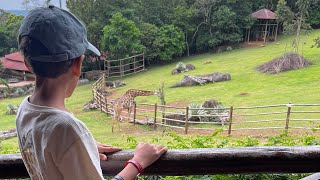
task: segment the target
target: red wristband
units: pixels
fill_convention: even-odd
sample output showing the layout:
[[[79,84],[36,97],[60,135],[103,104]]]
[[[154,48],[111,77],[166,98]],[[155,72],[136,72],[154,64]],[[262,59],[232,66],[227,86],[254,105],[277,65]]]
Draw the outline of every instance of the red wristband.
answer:
[[[132,160],[128,160],[125,164],[126,167],[129,163],[130,163],[134,165],[137,169],[140,175],[141,174],[142,174],[144,170],[140,163],[137,162],[137,161],[130,159]]]

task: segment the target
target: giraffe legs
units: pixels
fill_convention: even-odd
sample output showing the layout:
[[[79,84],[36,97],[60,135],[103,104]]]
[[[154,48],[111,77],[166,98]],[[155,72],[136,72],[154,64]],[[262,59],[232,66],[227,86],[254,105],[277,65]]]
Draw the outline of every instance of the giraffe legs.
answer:
[[[114,130],[115,123],[117,123],[120,131],[122,131],[121,127],[120,126],[120,122],[118,121],[120,121],[122,109],[114,109],[114,117],[112,123],[112,132],[113,134]]]

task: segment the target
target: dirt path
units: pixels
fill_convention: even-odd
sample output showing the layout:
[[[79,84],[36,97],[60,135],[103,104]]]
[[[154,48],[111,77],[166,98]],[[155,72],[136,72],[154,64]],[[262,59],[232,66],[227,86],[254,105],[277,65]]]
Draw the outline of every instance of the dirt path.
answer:
[[[20,81],[22,82],[14,83],[10,83],[9,85],[11,88],[16,87],[20,87],[32,84],[34,84],[34,81]],[[6,86],[1,84],[0,87],[1,88],[6,88]]]

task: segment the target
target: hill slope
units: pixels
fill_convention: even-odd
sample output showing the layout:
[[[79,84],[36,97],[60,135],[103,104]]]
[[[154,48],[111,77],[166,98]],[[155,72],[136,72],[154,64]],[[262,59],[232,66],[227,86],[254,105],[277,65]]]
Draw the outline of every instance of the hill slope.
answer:
[[[295,70],[275,75],[269,75],[261,73],[255,70],[255,67],[285,53],[289,49],[292,42],[292,37],[284,37],[279,42],[269,44],[265,47],[242,48],[234,51],[215,54],[210,53],[181,59],[183,63],[191,63],[195,65],[197,69],[184,74],[199,75],[215,72],[230,73],[233,80],[226,82],[216,83],[203,86],[178,88],[173,89],[168,86],[174,84],[183,78],[183,74],[177,75],[170,75],[171,70],[175,68],[176,62],[162,66],[154,67],[145,72],[122,79],[127,85],[116,90],[116,96],[123,94],[126,90],[131,88],[138,89],[158,89],[161,82],[165,83],[166,100],[169,104],[177,102],[184,104],[192,102],[197,102],[201,103],[208,99],[215,99],[221,101],[227,106],[247,106],[273,104],[281,104],[290,102],[295,103],[317,103],[320,98],[320,82],[319,78],[320,66],[320,49],[315,48],[311,48],[314,38],[320,35],[320,30],[316,30],[304,38],[306,41],[304,48],[304,56],[314,64],[306,69]],[[158,102],[157,97],[139,97],[136,101],[143,102]],[[213,63],[205,65],[203,63],[209,60]],[[248,95],[242,96],[242,92],[248,93]]]

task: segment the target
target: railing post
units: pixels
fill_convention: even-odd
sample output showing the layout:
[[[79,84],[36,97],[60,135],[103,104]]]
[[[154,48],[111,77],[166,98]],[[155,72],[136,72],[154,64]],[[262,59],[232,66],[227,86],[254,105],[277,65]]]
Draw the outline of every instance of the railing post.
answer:
[[[136,123],[136,102],[134,102],[134,108],[133,121],[134,126]]]
[[[145,70],[145,61],[144,52],[142,56],[143,56],[143,62],[142,60],[143,64],[143,70]]]
[[[154,121],[154,130],[156,130],[156,124],[157,120],[156,122],[157,114],[157,104],[155,104],[155,108]]]
[[[287,108],[287,113],[286,122],[285,129],[288,130],[289,129],[289,125],[291,110],[292,105],[290,102],[288,105],[287,103],[288,110]]]
[[[230,136],[232,128],[233,112],[233,106],[230,107],[229,120],[229,124],[228,133]]]
[[[188,134],[188,126],[189,112],[189,107],[186,107],[186,114],[185,119],[186,117],[185,124],[185,134]]]

